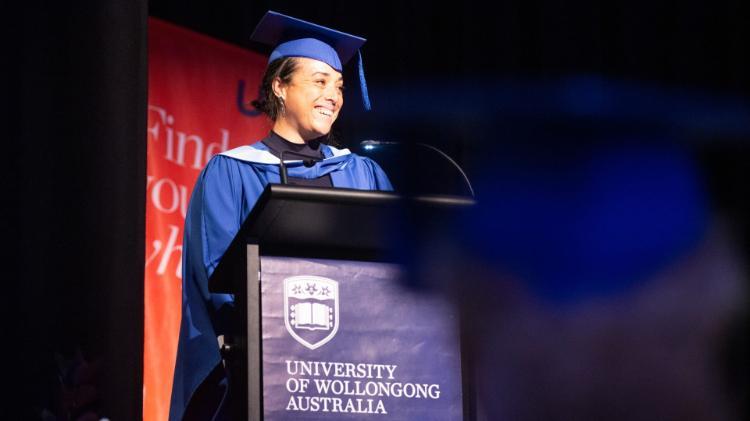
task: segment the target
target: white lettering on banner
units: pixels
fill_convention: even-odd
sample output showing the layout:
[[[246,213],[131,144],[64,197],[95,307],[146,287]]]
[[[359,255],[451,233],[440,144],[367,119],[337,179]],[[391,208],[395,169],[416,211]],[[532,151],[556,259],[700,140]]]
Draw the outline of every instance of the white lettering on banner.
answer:
[[[147,176],[147,195],[153,208],[162,213],[171,214],[179,211],[183,221],[186,215],[189,196],[187,186],[179,184],[168,178],[157,178],[153,176]],[[182,254],[182,245],[181,226],[168,224],[169,235],[166,241],[162,239],[154,239],[151,243],[152,249],[147,255],[146,268],[157,262],[156,273],[160,276],[164,276],[171,264],[175,265],[174,275],[181,280],[182,274],[181,260]]]
[[[157,179],[153,176],[147,176],[147,193],[154,207],[161,212],[169,214],[179,210],[183,220],[186,216],[187,208],[189,198],[187,185],[178,184],[168,178]]]
[[[180,237],[180,227],[169,223],[169,237],[165,246],[163,241],[157,239],[152,242],[153,250],[147,257],[146,264],[147,268],[158,258],[158,265],[155,273],[161,276],[165,274],[170,262],[174,262],[176,268],[174,274],[177,278],[182,278],[182,267],[181,263],[182,257],[182,245],[176,243]]]
[[[177,186],[173,181],[167,178],[164,178],[157,181],[154,185],[151,191],[151,196],[152,202],[159,211],[166,213],[171,213],[177,210],[179,203],[179,194]],[[162,189],[165,183],[171,194],[171,201],[167,201],[168,205],[165,206],[162,193]]]
[[[190,168],[200,170],[213,155],[228,150],[229,144],[230,132],[223,128],[219,129],[221,138],[219,142],[214,142],[204,145],[204,140],[200,135],[186,133],[175,128],[175,117],[164,108],[149,104],[148,110],[157,116],[147,131],[150,140],[156,142],[162,141],[165,147],[164,158],[168,161],[184,167],[190,162]],[[189,160],[185,158],[188,152],[192,153]]]
[[[395,374],[397,365],[364,363],[314,361],[285,360],[287,374],[286,389],[291,395],[286,407],[286,411],[319,412],[346,412],[364,414],[387,414],[384,402],[379,398],[439,400],[441,395],[440,384],[394,381],[385,380],[396,380]],[[312,376],[314,388],[309,388],[310,382]],[[307,396],[308,389],[313,396]]]

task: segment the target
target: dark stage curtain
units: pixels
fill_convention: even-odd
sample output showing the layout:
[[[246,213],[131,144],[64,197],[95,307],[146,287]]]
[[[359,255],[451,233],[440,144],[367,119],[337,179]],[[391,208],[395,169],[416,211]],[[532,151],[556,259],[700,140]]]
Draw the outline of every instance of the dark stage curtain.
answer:
[[[5,290],[3,349],[11,355],[5,362],[4,390],[11,390],[12,400],[0,408],[1,419],[78,419],[88,414],[120,421],[141,419],[142,381],[144,227],[145,219],[147,61],[147,1],[141,0],[122,2],[103,0],[86,2],[48,2],[21,6],[4,5],[6,56],[4,62],[11,75],[4,82],[5,154],[3,238],[7,252],[2,277],[11,290]]]

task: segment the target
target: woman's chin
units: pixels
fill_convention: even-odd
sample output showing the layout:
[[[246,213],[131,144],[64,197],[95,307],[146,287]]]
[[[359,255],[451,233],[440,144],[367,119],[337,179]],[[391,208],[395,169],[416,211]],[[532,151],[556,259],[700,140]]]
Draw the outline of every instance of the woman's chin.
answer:
[[[328,135],[330,133],[332,125],[327,125],[323,126],[315,127],[311,130],[310,134],[313,139]]]

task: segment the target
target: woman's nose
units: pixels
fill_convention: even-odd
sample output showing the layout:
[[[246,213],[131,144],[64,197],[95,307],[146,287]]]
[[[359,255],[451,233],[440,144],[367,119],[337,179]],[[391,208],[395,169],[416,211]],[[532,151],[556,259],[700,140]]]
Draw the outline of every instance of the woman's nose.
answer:
[[[325,98],[337,103],[341,100],[342,96],[342,94],[338,87],[337,87],[333,85],[329,85],[324,92]]]

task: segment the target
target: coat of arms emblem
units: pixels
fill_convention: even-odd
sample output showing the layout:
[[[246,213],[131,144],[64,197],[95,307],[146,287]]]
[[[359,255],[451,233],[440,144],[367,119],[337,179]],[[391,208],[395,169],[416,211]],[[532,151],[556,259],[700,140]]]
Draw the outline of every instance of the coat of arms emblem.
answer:
[[[338,282],[324,277],[304,275],[291,277],[284,280],[284,319],[287,330],[296,341],[308,348],[313,350],[330,341],[335,335],[339,326],[339,303]]]

